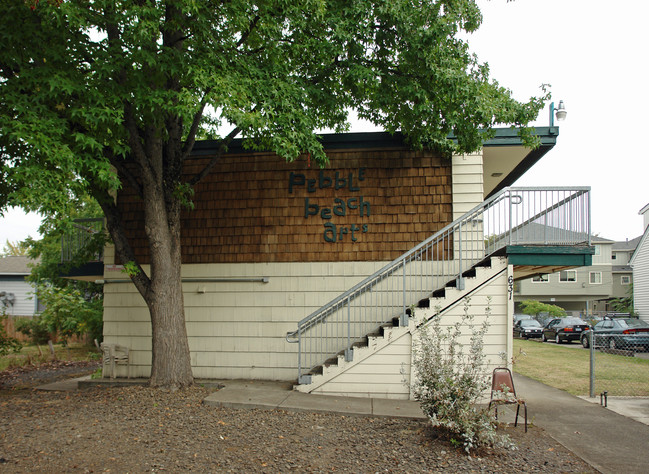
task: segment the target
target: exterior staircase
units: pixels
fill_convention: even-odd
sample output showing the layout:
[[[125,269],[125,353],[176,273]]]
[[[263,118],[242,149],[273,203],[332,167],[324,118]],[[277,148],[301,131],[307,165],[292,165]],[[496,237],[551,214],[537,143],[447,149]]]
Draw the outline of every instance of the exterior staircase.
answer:
[[[444,318],[446,324],[453,324],[456,319],[464,310],[465,302],[475,297],[486,294],[493,297],[506,291],[507,261],[505,257],[487,258],[465,273],[464,289],[458,289],[455,281],[436,291],[430,297],[420,300],[416,307],[408,309],[409,321],[408,326],[401,326],[399,316],[382,325],[374,332],[366,335],[363,340],[352,344],[353,357],[348,358],[343,351],[309,371],[310,383],[296,385],[294,389],[306,393],[410,399],[410,388],[412,357],[412,343],[417,337],[417,332],[434,318]],[[501,311],[491,317],[496,326],[507,326],[507,311]],[[396,351],[390,349],[395,345],[401,348]],[[380,364],[382,367],[377,377],[377,368]]]
[[[573,246],[590,244],[590,217],[589,188],[506,188],[298,323],[298,329],[287,334],[286,341],[298,344],[298,391],[390,398],[408,398],[413,339],[419,327],[437,315],[450,324],[468,297],[472,298],[472,310],[478,315],[480,306],[488,307],[492,298],[499,299],[499,309],[495,314],[501,342],[495,353],[502,353],[511,332],[511,319],[513,311],[513,276],[508,266],[505,249],[512,245],[539,246]],[[475,304],[474,296],[480,296],[480,301]]]

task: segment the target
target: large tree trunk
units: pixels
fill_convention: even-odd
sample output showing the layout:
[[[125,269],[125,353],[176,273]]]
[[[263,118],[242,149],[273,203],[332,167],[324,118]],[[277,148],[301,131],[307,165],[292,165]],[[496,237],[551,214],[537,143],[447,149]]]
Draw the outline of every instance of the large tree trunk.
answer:
[[[150,312],[152,328],[152,365],[150,381],[150,385],[172,388],[180,388],[193,384],[193,379],[185,319],[180,269],[180,265],[175,265],[170,259],[160,265],[156,265],[156,270],[152,269],[151,290],[147,295],[146,301]],[[174,252],[179,253],[179,249]]]
[[[95,196],[103,209],[107,220],[107,227],[114,243],[116,252],[122,262],[129,264],[131,277],[135,285],[148,307],[152,328],[152,367],[149,385],[174,389],[193,384],[190,354],[185,321],[181,274],[180,212],[168,212],[161,191],[150,194],[152,187],[144,186],[149,193],[143,193],[145,208],[145,231],[148,237],[151,255],[149,276],[144,272],[132,251],[121,224],[119,210],[111,197],[106,193],[95,192]]]
[[[165,189],[165,182],[156,180],[152,182],[145,182],[144,190],[145,202],[145,231],[148,238],[151,257],[150,284],[148,290],[143,295],[150,312],[152,328],[152,364],[150,385],[158,387],[179,388],[191,385],[193,381],[190,353],[186,328],[181,273],[180,210],[178,199],[173,197],[173,184],[170,189]]]

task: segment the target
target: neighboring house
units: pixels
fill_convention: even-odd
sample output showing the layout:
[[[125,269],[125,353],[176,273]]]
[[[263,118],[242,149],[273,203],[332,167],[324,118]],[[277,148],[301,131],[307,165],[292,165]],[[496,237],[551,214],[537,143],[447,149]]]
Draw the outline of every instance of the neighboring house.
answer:
[[[183,283],[187,327],[194,377],[216,379],[235,378],[298,381],[300,391],[316,393],[408,399],[412,352],[422,326],[433,317],[440,317],[443,324],[453,324],[462,313],[464,300],[470,298],[470,311],[481,319],[488,310],[492,318],[484,349],[492,366],[512,363],[513,281],[534,273],[591,264],[593,248],[589,246],[589,188],[541,190],[507,188],[556,144],[557,127],[537,128],[542,145],[535,150],[526,149],[514,129],[499,129],[479,153],[445,157],[432,151],[411,151],[400,137],[382,133],[325,135],[322,142],[330,162],[324,170],[314,168],[306,158],[289,163],[272,153],[247,151],[235,142],[210,175],[196,187],[193,211],[186,211],[182,219]],[[105,248],[103,272],[83,276],[104,281],[104,340],[129,346],[132,359],[131,374],[147,378],[151,362],[151,329],[147,308],[115,258],[113,248]],[[118,192],[117,203],[138,257],[148,263],[141,201],[126,187]],[[197,143],[186,172],[198,171],[215,151],[216,142]],[[540,240],[526,231],[537,221],[563,228],[563,235]]]
[[[561,270],[557,272],[540,274],[518,281],[515,286],[516,311],[520,313],[519,302],[526,300],[534,300],[557,305],[576,316],[585,315],[602,314],[611,310],[611,300],[628,296],[629,289],[633,279],[629,260],[641,237],[630,240],[617,242],[594,235],[591,240],[595,250],[591,266]]]
[[[640,214],[643,218],[643,227],[646,231],[647,227],[649,227],[649,204],[646,204],[639,212],[639,216]]]
[[[644,232],[629,262],[633,273],[633,285],[634,307],[640,318],[649,322],[649,203],[640,210],[639,214],[643,216]]]
[[[6,315],[15,316],[33,316],[37,313],[38,307],[38,300],[33,287],[26,279],[30,272],[29,264],[34,262],[27,257],[23,256],[11,256],[0,258],[0,312],[4,311]]]
[[[612,249],[612,271],[613,279],[612,298],[624,298],[630,296],[630,292],[633,282],[633,273],[629,262],[642,237],[643,236],[639,236],[633,239],[624,241],[619,241],[614,243]]]

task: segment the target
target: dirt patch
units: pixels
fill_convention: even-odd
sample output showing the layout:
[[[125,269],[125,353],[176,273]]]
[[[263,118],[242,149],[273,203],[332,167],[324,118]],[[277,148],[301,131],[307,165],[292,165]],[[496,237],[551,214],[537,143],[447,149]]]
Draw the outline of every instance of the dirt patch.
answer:
[[[10,368],[0,372],[0,389],[4,390],[11,389],[21,389],[32,388],[64,379],[79,377],[90,374],[96,371],[101,365],[99,361],[53,361],[36,365],[28,365],[21,367]]]
[[[502,428],[519,446],[514,451],[486,450],[472,457],[453,446],[424,421],[268,410],[239,410],[204,405],[203,400],[209,393],[208,389],[198,387],[172,392],[144,387],[120,387],[58,392],[31,390],[0,390],[0,460],[2,472],[94,472],[101,471],[130,472],[168,471],[229,472],[440,472],[596,472],[580,459],[557,443],[540,429],[532,426],[526,435],[522,427]],[[29,374],[29,383],[37,379],[50,381],[49,375]],[[48,374],[58,377],[64,367],[55,367]]]

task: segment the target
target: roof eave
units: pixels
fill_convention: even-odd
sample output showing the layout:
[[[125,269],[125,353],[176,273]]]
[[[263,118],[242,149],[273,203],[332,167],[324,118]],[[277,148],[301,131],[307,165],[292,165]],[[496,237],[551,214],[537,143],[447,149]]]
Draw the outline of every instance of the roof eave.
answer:
[[[559,127],[535,127],[535,132],[542,142],[536,149],[529,149],[529,151],[522,161],[508,174],[504,176],[497,186],[486,196],[485,200],[496,194],[506,187],[510,186],[524,174],[556,145],[557,136],[559,135]],[[484,147],[497,146],[523,146],[521,138],[517,129],[513,128],[497,129],[494,137],[485,142]]]

